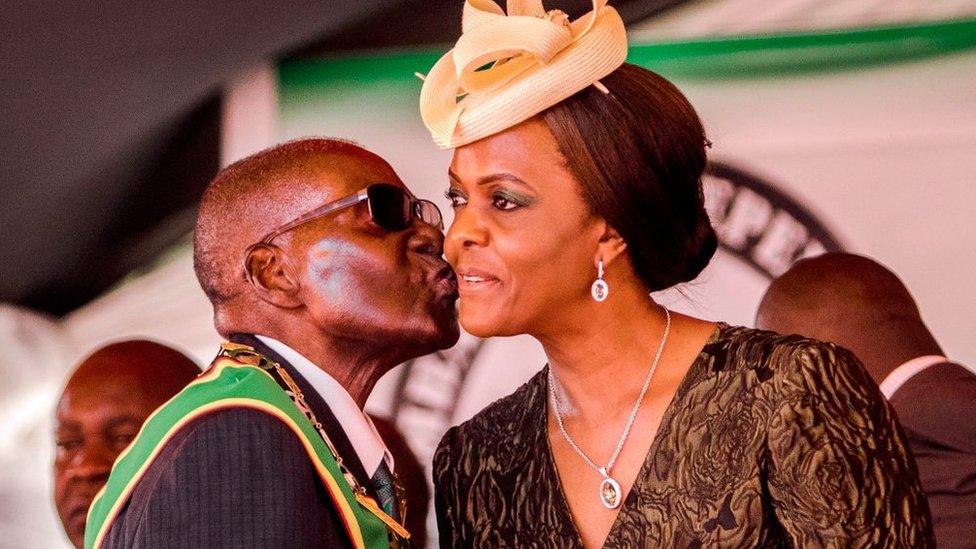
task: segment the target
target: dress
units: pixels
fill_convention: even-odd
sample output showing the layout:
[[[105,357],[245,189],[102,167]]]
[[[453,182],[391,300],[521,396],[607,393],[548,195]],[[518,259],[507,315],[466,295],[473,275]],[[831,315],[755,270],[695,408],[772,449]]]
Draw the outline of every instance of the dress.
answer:
[[[719,324],[684,378],[663,417],[654,441],[603,547],[901,547],[932,547],[932,522],[904,436],[891,409],[857,359],[843,348],[809,339]],[[582,545],[560,485],[547,434],[547,384],[545,368],[514,393],[494,403],[467,422],[446,432],[434,458],[435,503],[442,547],[578,547]]]

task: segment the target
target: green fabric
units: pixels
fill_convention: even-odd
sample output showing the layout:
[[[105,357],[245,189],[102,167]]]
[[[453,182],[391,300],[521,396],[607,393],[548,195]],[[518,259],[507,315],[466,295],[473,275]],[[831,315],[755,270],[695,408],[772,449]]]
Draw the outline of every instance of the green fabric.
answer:
[[[357,519],[367,548],[389,548],[386,526],[380,519],[360,506],[330,451],[314,427],[277,383],[260,368],[230,361],[233,366],[225,366],[216,378],[200,383],[191,384],[154,414],[146,423],[126,455],[115,463],[104,492],[94,501],[90,511],[85,536],[85,548],[90,549],[109,512],[126,487],[162,440],[181,419],[203,406],[227,399],[243,398],[257,400],[283,412],[300,427],[303,437],[310,442],[319,458],[335,480]]]
[[[627,61],[651,69],[669,78],[683,80],[746,78],[838,70],[845,70],[903,62],[976,49],[976,18],[897,26],[769,34],[654,43],[631,43]],[[300,88],[370,84],[412,84],[419,94],[420,83],[414,72],[426,73],[450,46],[446,45],[433,49],[375,54],[360,54],[327,59],[295,59],[282,62],[279,67],[280,86],[285,102],[293,93],[297,100]]]

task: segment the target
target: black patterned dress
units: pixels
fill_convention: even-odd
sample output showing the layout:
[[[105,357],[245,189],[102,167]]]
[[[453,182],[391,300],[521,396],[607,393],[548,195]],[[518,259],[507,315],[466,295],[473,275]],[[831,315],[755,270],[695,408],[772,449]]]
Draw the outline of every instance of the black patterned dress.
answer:
[[[928,509],[900,426],[872,380],[849,351],[818,341],[720,324],[686,375],[664,415],[654,441],[603,547],[928,547],[933,545]],[[582,543],[565,500],[547,437],[547,385],[545,369],[511,395],[496,402],[465,423],[448,431],[433,458],[437,516],[442,547],[580,547]]]

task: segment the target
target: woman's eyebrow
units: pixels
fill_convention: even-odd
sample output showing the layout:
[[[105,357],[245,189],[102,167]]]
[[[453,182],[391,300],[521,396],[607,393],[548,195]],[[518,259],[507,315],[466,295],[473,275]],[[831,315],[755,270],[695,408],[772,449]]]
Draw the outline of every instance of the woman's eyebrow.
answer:
[[[507,181],[529,187],[529,184],[517,176],[507,172],[501,172],[480,176],[476,182],[477,187],[499,181]],[[453,170],[449,169],[448,174],[451,179],[460,184],[461,179]]]
[[[498,181],[507,181],[518,184],[529,186],[526,182],[513,174],[504,172],[486,175],[481,177],[477,180],[477,185],[484,185]]]

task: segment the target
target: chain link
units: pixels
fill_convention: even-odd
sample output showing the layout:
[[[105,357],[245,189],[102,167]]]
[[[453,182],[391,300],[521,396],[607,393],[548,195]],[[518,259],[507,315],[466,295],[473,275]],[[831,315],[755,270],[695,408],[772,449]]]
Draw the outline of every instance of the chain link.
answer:
[[[624,430],[607,465],[603,468],[593,462],[571,437],[564,425],[555,390],[555,380],[551,365],[548,368],[549,393],[558,426],[565,439],[570,445],[588,465],[597,470],[603,477],[608,477],[629,435],[643,400],[649,388],[651,380],[658,365],[668,338],[671,324],[671,317],[668,309],[664,308],[666,323],[660,343],[643,385],[642,389],[628,419]]]

